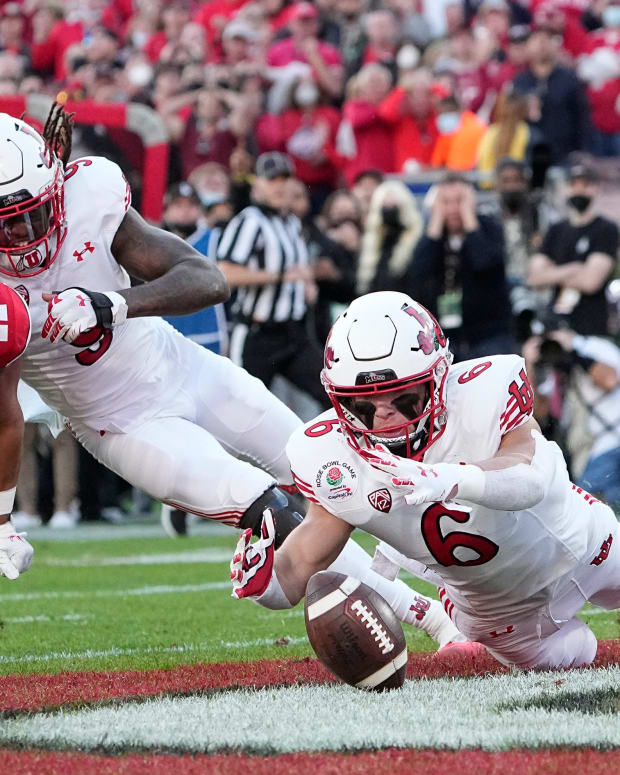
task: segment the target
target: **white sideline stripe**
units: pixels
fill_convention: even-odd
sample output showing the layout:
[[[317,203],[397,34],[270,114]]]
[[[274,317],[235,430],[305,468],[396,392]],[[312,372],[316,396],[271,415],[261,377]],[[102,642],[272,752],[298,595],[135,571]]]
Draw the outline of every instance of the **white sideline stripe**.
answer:
[[[0,655],[0,664],[8,664],[26,662],[48,662],[56,660],[84,660],[123,656],[138,656],[156,654],[181,653],[188,653],[212,650],[215,644],[211,643],[189,644],[184,644],[166,647],[126,648],[114,647],[103,650],[88,650],[80,652],[65,651],[51,652],[44,654],[30,654],[6,656]],[[264,638],[255,640],[239,641],[220,641],[217,645],[222,648],[229,649],[249,648],[260,646],[278,645],[271,639]],[[307,642],[307,637],[285,637],[286,646]]]
[[[354,591],[359,587],[360,581],[349,575],[342,583],[339,588],[313,603],[308,608],[308,619],[312,620],[322,615],[343,601]]]
[[[162,585],[146,586],[132,589],[92,590],[83,591],[75,590],[21,593],[0,594],[0,604],[29,600],[107,597],[144,596],[148,595],[192,593],[226,589],[230,588],[230,581],[206,582],[202,584],[174,585]]]
[[[407,649],[405,648],[397,657],[372,674],[356,684],[358,688],[374,687],[381,683],[390,676],[398,671],[407,661]]]
[[[66,567],[79,567],[153,565],[167,564],[214,563],[229,562],[233,551],[217,549],[202,549],[193,551],[169,553],[138,554],[134,555],[100,557],[102,556],[85,555],[76,559],[50,558],[43,563],[49,566]]]
[[[307,751],[353,752],[388,748],[503,751],[519,748],[535,749],[590,747],[616,750],[620,745],[620,727],[613,712],[588,713],[563,708],[522,707],[550,697],[561,701],[582,693],[589,697],[620,685],[620,667],[554,672],[518,672],[471,678],[418,679],[406,681],[401,690],[384,693],[361,691],[347,685],[295,686],[283,688],[247,689],[184,697],[162,697],[140,702],[119,702],[81,710],[34,714],[2,719],[0,726],[0,745],[116,753],[132,748],[153,752],[166,750],[182,753],[214,753],[225,750],[262,755]]]

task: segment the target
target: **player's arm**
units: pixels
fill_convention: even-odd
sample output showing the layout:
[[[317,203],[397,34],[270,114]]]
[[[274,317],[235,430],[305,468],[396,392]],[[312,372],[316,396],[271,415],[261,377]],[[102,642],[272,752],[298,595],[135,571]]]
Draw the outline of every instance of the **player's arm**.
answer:
[[[161,229],[149,225],[133,208],[129,208],[113,240],[112,252],[117,261],[134,278],[142,280],[143,284],[120,292],[127,304],[127,317],[135,317],[155,315],[184,315],[227,300],[230,294],[226,279],[215,263],[207,259],[178,237]]]
[[[352,527],[316,504],[311,504],[305,519],[296,529],[291,532],[276,553],[274,544],[275,530],[270,510],[265,510],[260,539],[255,543],[250,545],[251,530],[245,531],[238,543],[231,565],[231,576],[233,584],[233,597],[241,598],[246,597],[268,608],[279,609],[292,607],[304,596],[308,580],[315,573],[328,567],[340,554],[352,531]]]
[[[17,388],[20,372],[20,363],[17,361],[0,370],[0,462],[0,525],[7,523],[10,519],[21,459],[24,424],[22,412],[17,397]]]
[[[422,503],[461,500],[501,511],[517,511],[533,507],[543,499],[545,492],[545,474],[535,463],[536,437],[532,434],[541,432],[536,421],[532,417],[517,428],[508,432],[504,435],[496,453],[491,458],[471,464],[446,463],[428,464],[402,459],[392,455],[380,445],[365,456],[372,465],[392,475],[392,484],[407,491],[405,499],[409,505],[418,505]]]
[[[566,284],[568,279],[583,266],[580,262],[575,261],[560,265],[556,264],[546,255],[542,253],[536,253],[531,258],[528,265],[526,284],[530,287],[541,287],[562,285]]]

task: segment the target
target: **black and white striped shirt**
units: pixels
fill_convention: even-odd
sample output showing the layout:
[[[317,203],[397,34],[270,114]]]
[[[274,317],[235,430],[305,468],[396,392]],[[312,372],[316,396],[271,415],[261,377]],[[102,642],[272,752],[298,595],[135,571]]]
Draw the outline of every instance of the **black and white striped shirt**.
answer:
[[[295,215],[281,216],[271,208],[263,205],[251,205],[233,218],[227,226],[220,240],[217,253],[218,260],[228,260],[253,269],[281,274],[294,267],[308,264],[308,254],[306,245],[301,235],[301,223]],[[283,322],[302,319],[306,311],[304,281],[278,282],[263,285],[239,287],[233,315],[242,322]]]

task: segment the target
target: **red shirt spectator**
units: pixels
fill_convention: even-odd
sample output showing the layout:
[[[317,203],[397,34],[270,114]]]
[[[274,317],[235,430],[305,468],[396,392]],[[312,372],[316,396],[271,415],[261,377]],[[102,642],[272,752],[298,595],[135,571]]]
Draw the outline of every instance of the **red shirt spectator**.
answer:
[[[333,107],[315,104],[319,97],[318,87],[311,81],[300,81],[294,90],[293,107],[278,115],[266,114],[260,117],[257,123],[255,132],[260,151],[276,150],[288,153],[294,161],[296,177],[308,185],[336,185],[337,169],[332,161],[335,139],[340,121],[340,112]],[[307,103],[302,108],[301,103]]]
[[[439,133],[436,125],[431,96],[432,79],[428,71],[421,69],[409,74],[402,84],[394,89],[380,105],[379,115],[392,125],[393,136],[394,170],[402,173],[405,163],[412,158],[421,165],[430,165],[433,152]]]
[[[155,63],[159,60],[162,49],[169,43],[175,43],[179,41],[184,27],[188,22],[190,17],[185,3],[181,2],[174,2],[169,4],[163,9],[162,14],[163,29],[151,36],[144,49],[151,62]]]
[[[341,166],[348,186],[352,186],[359,173],[370,168],[386,173],[394,171],[393,133],[391,124],[379,114],[379,106],[390,89],[391,79],[389,71],[381,65],[372,63],[362,68],[356,77],[356,98],[346,101],[343,107],[343,120],[349,122],[353,132],[354,146],[349,154],[342,158]]]
[[[33,15],[33,40],[31,50],[31,62],[33,70],[37,72],[52,72],[56,81],[61,81],[66,77],[65,54],[68,48],[74,44],[82,41],[84,34],[84,28],[81,22],[69,23],[64,20],[58,20],[50,8],[42,7]]]
[[[249,2],[249,0],[210,0],[210,2],[204,3],[196,15],[194,20],[205,28],[209,44],[212,44],[220,39],[222,30],[228,21],[234,17],[241,8]]]

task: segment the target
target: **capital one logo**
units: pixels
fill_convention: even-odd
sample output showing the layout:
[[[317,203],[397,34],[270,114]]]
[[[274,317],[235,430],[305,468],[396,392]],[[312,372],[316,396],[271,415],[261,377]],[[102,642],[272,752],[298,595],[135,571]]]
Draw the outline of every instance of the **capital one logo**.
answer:
[[[6,304],[0,304],[0,342],[7,342],[8,340],[9,327],[8,326],[8,310]]]

